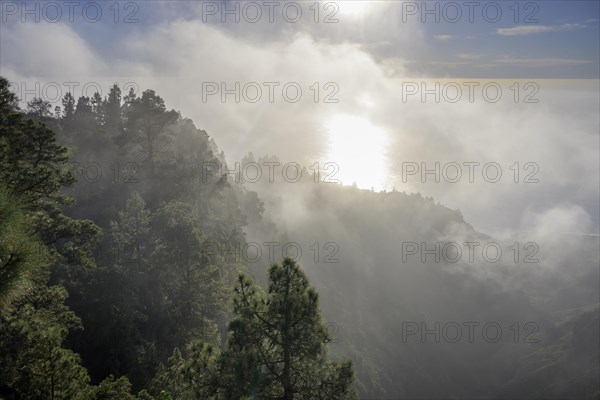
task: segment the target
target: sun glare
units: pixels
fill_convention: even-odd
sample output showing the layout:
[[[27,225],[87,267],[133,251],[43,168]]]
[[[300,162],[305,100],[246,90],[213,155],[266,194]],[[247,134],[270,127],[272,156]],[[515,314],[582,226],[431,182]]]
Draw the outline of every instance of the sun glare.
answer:
[[[344,114],[339,114],[334,116],[326,123],[325,127],[328,134],[328,142],[327,161],[337,163],[338,172],[332,178],[336,179],[347,185],[356,184],[359,188],[381,190],[386,188],[388,175],[386,158],[387,150],[387,136],[384,130],[374,125],[366,118]]]
[[[338,2],[340,10],[340,14],[347,15],[354,17],[359,17],[365,14],[371,5],[369,1],[357,0],[347,0]]]

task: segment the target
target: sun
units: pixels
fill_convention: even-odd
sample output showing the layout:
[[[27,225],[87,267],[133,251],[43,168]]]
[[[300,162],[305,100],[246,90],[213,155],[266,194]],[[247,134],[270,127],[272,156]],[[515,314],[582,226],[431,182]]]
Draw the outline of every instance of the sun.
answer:
[[[358,17],[363,16],[373,3],[369,1],[359,0],[345,0],[336,3],[339,5],[341,15],[347,15],[353,17]]]
[[[336,114],[326,122],[325,127],[327,134],[327,157],[326,162],[332,162],[336,164],[338,170],[333,178],[346,185],[356,184],[359,188],[381,190],[387,187],[388,178],[387,157],[388,140],[386,132],[382,128],[378,127],[366,118],[347,114]]]

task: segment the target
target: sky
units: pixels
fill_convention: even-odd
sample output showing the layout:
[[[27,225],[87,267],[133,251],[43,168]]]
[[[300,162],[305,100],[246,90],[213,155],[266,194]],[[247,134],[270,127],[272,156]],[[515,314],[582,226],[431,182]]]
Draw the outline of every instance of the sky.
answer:
[[[553,217],[560,231],[599,233],[599,141],[600,1],[567,1],[425,2],[375,1],[233,2],[169,1],[73,2],[30,2],[0,2],[0,73],[7,78],[24,101],[38,95],[53,101],[69,90],[77,96],[107,89],[112,83],[141,92],[150,87],[165,99],[167,106],[180,111],[212,136],[233,164],[250,151],[257,155],[277,155],[283,160],[304,165],[335,163],[333,178],[365,188],[419,192],[463,213],[476,228],[491,233],[527,229],[532,221]],[[455,180],[458,166],[462,177]],[[434,173],[422,175],[424,168]]]

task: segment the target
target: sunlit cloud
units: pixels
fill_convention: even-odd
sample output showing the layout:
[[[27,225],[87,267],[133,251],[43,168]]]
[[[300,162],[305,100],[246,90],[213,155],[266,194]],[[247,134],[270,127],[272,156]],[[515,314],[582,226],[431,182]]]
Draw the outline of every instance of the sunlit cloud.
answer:
[[[575,30],[580,29],[584,29],[588,26],[578,23],[566,23],[568,24],[556,25],[552,26],[544,25],[531,25],[519,26],[511,28],[500,28],[496,30],[496,34],[504,36],[525,36],[535,34],[551,32],[558,32]]]
[[[446,34],[442,35],[434,35],[433,38],[438,41],[445,42],[455,39],[455,36]]]

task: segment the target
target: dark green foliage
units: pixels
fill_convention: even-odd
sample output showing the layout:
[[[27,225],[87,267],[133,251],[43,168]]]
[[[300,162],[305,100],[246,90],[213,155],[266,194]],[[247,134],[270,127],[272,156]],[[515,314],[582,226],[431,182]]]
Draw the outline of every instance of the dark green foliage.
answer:
[[[0,78],[0,205],[0,250],[2,287],[0,297],[6,307],[0,309],[0,394],[19,399],[87,399],[89,377],[77,354],[62,346],[70,330],[80,328],[79,319],[64,304],[67,294],[63,287],[47,285],[50,272],[48,268],[54,261],[63,265],[90,263],[89,252],[97,230],[91,222],[72,220],[63,214],[60,207],[70,203],[69,199],[59,193],[60,187],[73,184],[73,176],[66,167],[67,149],[57,143],[53,132],[44,125],[28,118],[17,109],[14,96],[9,93],[7,80]],[[30,104],[38,108],[38,117],[46,117],[45,104],[34,102]]]
[[[128,379],[124,376],[117,379],[112,375],[110,375],[97,386],[92,389],[92,395],[91,399],[96,400],[135,400],[137,397],[131,394],[131,385]]]
[[[235,353],[243,338],[236,332],[222,358],[213,346],[219,346],[224,335],[216,327],[223,324],[231,310],[227,303],[227,288],[233,287],[235,275],[245,268],[238,255],[232,260],[206,251],[205,243],[217,243],[217,247],[239,248],[245,239],[241,227],[247,222],[241,208],[257,222],[263,210],[260,198],[218,175],[202,176],[203,163],[225,163],[224,156],[214,157],[215,146],[204,132],[196,129],[190,121],[182,120],[176,112],[167,110],[162,99],[149,89],[138,98],[131,90],[122,104],[120,90],[114,85],[106,99],[64,96],[61,119],[51,119],[48,105],[37,100],[30,103],[30,119],[20,112],[4,81],[0,142],[3,186],[2,205],[5,226],[25,226],[21,218],[36,226],[36,233],[49,248],[53,281],[65,286],[70,294],[68,303],[83,320],[83,331],[77,317],[65,306],[66,292],[59,286],[46,287],[48,272],[36,277],[36,298],[24,291],[14,298],[23,314],[6,314],[6,349],[20,337],[19,353],[5,351],[6,391],[20,396],[45,397],[48,384],[37,375],[43,370],[50,380],[50,397],[132,398],[130,380],[136,388],[145,388],[154,374],[153,389],[158,399],[187,394],[191,399],[244,391],[248,383],[222,379],[235,376],[235,359],[253,356]],[[324,382],[338,381],[340,394],[349,388],[352,377],[349,365],[339,367],[326,361],[324,346],[329,339],[319,317],[316,294],[305,285],[298,289],[307,291],[304,333],[314,329],[313,335],[285,336],[293,362]],[[120,168],[116,177],[105,173],[96,180],[81,179],[84,160],[98,160],[101,167],[133,164],[135,179],[122,179]],[[92,388],[76,353],[61,346],[66,342],[81,355],[98,386]],[[58,131],[62,141],[73,149],[78,167],[69,167],[69,150],[57,141],[49,125]],[[25,261],[25,250],[4,246],[3,253],[22,251],[24,262],[13,270],[26,269],[27,263],[41,266],[42,260]],[[289,348],[290,342],[301,338],[316,341],[314,346],[304,349]],[[24,234],[13,229],[3,228],[3,240],[12,243]],[[63,190],[74,185],[76,174],[80,184],[68,192],[80,202],[76,206]],[[32,369],[25,379],[16,372],[24,366]],[[22,214],[11,198],[23,198]],[[295,389],[309,393],[309,387],[293,382]],[[103,233],[92,221],[72,218],[91,218],[105,229]],[[177,352],[176,348],[186,348],[186,359]],[[62,316],[59,321],[46,318],[49,314]],[[333,387],[320,392],[332,397]],[[54,293],[53,303],[43,294]],[[22,323],[17,330],[11,318]],[[271,317],[282,311],[274,308]],[[259,344],[269,338],[257,338]]]
[[[62,262],[69,264],[79,263],[88,265],[92,262],[90,253],[95,239],[99,233],[92,221],[79,221],[71,219],[64,214],[61,207],[72,204],[72,199],[59,192],[60,189],[74,184],[75,178],[68,164],[68,149],[57,142],[54,132],[43,124],[27,118],[14,107],[14,98],[9,95],[8,83],[3,77],[0,81],[0,97],[4,102],[0,107],[3,111],[0,121],[0,181],[8,194],[17,197],[36,228],[36,233],[43,242],[49,245],[62,256]]]
[[[40,98],[35,98],[28,103],[28,112],[33,114],[39,118],[48,117],[52,115],[51,108],[51,104],[47,101]]]
[[[326,326],[321,319],[317,294],[309,285],[307,278],[293,260],[286,258],[282,265],[276,264],[269,269],[269,293],[264,293],[245,276],[240,275],[234,298],[234,318],[229,325],[231,334],[225,350],[219,355],[211,345],[196,341],[187,348],[188,356],[185,360],[177,350],[165,365],[160,367],[153,383],[155,393],[167,392],[174,399],[312,399],[352,399],[356,397],[353,388],[353,368],[351,362],[334,363],[328,360],[327,345],[331,340]]]
[[[67,149],[59,145],[56,141],[54,133],[44,125],[33,121],[10,107],[11,97],[3,94],[0,99],[5,99],[6,103],[0,105],[0,109],[4,110],[0,119],[0,179],[11,194],[19,196],[26,206],[34,206],[48,198],[62,202],[66,201],[63,196],[58,195],[58,189],[63,186],[68,186],[74,183],[73,174],[66,168],[68,159]],[[0,92],[8,91],[8,84],[3,78],[0,82]]]
[[[62,100],[62,107],[63,105],[62,111],[63,111],[62,115],[62,119],[67,122],[69,122],[72,120],[75,113],[75,100],[71,93],[69,91],[68,94],[67,92]]]
[[[11,310],[0,316],[0,386],[0,395],[11,395],[18,399],[86,399],[89,379],[86,370],[81,366],[79,356],[62,346],[69,329],[80,329],[80,320],[63,304],[67,296],[65,289],[57,286],[47,287],[45,283],[46,279],[42,273],[35,280],[33,289],[13,302]]]
[[[165,361],[175,347],[183,347],[197,337],[218,344],[222,337],[216,326],[227,319],[226,287],[243,267],[239,260],[227,260],[204,252],[205,242],[212,242],[233,247],[243,241],[241,227],[244,222],[234,190],[218,176],[201,178],[201,166],[206,162],[220,162],[213,154],[214,147],[206,133],[195,128],[190,120],[181,120],[177,112],[167,110],[162,99],[152,91],[145,91],[140,98],[132,90],[122,100],[120,89],[115,84],[105,99],[96,94],[90,99],[83,97],[76,100],[69,93],[64,97],[61,119],[43,118],[32,112],[30,116],[57,130],[61,144],[57,143],[51,130],[34,121],[28,122],[46,135],[44,145],[49,150],[46,162],[58,174],[44,182],[54,184],[45,191],[53,196],[33,198],[31,202],[42,204],[29,213],[39,235],[59,256],[52,270],[52,281],[64,285],[69,291],[69,305],[82,319],[85,330],[69,334],[68,342],[83,358],[95,382],[100,381],[110,374],[117,376],[127,374],[136,389],[144,387],[161,361]],[[58,188],[72,185],[76,177],[78,181],[76,186],[57,195]],[[69,152],[64,144],[72,149],[71,165],[67,164]],[[95,224],[82,218],[93,220],[103,229],[102,234]],[[64,193],[77,199],[76,206]],[[24,118],[13,108],[17,120]],[[15,102],[7,93],[6,103]],[[15,142],[12,132],[7,138]],[[22,167],[27,174],[33,169]]]
[[[159,162],[160,164],[161,154],[160,149],[166,144],[169,139],[165,133],[167,128],[176,121],[179,117],[178,113],[172,110],[167,112],[163,99],[152,90],[146,90],[140,98],[128,98],[127,111],[126,116],[127,120],[125,127],[126,132],[125,136],[127,144],[140,146],[147,158],[145,160],[146,164],[149,168],[149,173],[152,177]]]
[[[42,243],[35,239],[35,235],[17,201],[7,194],[5,189],[0,185],[0,314],[9,306],[12,299],[16,298],[31,289],[30,281],[39,268],[49,262],[49,256]]]

